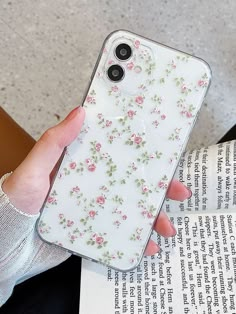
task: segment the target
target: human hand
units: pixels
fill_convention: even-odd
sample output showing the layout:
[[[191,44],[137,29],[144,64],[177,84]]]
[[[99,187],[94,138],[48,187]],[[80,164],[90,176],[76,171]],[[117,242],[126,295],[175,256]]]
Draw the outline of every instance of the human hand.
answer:
[[[81,106],[80,108],[75,108],[62,122],[46,131],[35,145],[32,150],[21,164],[5,181],[3,185],[3,190],[8,196],[13,205],[20,210],[28,214],[38,214],[48,193],[50,186],[50,176],[65,147],[69,145],[78,135],[83,123],[85,114],[84,110]],[[161,212],[154,227],[154,230],[164,237],[174,236],[176,233],[174,227],[165,214]],[[191,192],[182,184],[174,179],[171,184],[167,193],[167,197],[173,199],[182,201],[190,196]],[[158,252],[160,248],[156,243],[150,240],[146,250],[146,255],[152,255]]]

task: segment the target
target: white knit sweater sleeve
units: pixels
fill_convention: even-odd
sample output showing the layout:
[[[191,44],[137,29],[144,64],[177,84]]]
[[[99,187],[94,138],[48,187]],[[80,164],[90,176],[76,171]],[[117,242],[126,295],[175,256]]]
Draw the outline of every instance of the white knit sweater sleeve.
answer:
[[[43,242],[38,235],[35,226],[39,214],[35,215],[30,215],[23,212],[13,206],[8,197],[3,191],[1,187],[5,179],[10,174],[7,174],[0,179],[0,307],[4,304],[11,295],[16,284],[59,264],[70,256],[68,252],[58,247]]]

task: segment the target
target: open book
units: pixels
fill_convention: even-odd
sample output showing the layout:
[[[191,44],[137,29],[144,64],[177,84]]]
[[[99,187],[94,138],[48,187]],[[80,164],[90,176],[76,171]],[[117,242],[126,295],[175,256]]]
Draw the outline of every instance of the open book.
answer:
[[[193,194],[191,198],[183,202],[178,202],[166,200],[163,206],[163,210],[167,211],[175,225],[177,232],[176,237],[165,239],[154,233],[153,238],[161,245],[162,251],[155,256],[145,257],[139,267],[134,271],[123,273],[115,271],[95,263],[83,260],[81,280],[80,314],[137,314],[141,313],[150,314],[183,314],[187,313],[198,314],[225,313],[236,314],[236,161],[236,141],[232,141],[185,153],[179,164],[175,176],[192,190]]]

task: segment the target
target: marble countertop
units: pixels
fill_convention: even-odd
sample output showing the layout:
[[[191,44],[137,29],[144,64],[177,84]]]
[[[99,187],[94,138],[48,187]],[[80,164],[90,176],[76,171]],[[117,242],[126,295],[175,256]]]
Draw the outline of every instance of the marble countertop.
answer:
[[[103,40],[111,31],[122,28],[127,29],[157,41],[205,59],[211,66],[213,75],[212,84],[200,115],[189,142],[191,148],[209,145],[217,142],[236,122],[236,1],[232,0],[218,1],[157,0],[137,1],[125,0],[97,1],[57,0],[59,1],[2,0],[0,6],[0,103],[7,112],[37,140],[42,132],[62,119],[71,109],[79,104],[97,58]]]

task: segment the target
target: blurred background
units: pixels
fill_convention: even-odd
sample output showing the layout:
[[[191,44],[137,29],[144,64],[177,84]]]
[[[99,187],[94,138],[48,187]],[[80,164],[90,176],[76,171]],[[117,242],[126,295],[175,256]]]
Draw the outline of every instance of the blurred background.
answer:
[[[119,0],[101,1],[91,0],[86,1],[72,0],[0,0],[0,103],[7,112],[36,139],[49,127],[59,122],[72,109],[80,103],[104,39],[111,31],[122,28],[126,29],[165,44],[205,59],[211,66],[213,74],[212,83],[199,118],[190,139],[189,148],[204,146],[216,143],[236,122],[236,0],[221,1],[217,0],[208,1],[198,0],[149,0],[143,1]]]

